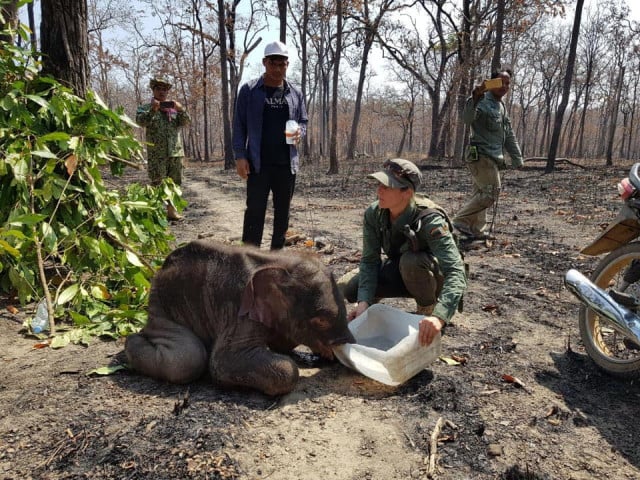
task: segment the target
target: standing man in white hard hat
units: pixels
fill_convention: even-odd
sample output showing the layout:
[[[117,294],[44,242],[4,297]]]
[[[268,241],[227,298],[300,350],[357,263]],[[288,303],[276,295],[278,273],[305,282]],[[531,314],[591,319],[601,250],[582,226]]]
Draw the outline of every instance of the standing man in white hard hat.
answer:
[[[305,102],[302,93],[285,78],[289,62],[288,46],[278,41],[266,45],[262,62],[265,68],[263,75],[244,84],[238,93],[234,118],[233,145],[237,171],[241,178],[247,180],[247,193],[242,238],[244,244],[260,246],[263,234],[268,197],[272,193],[274,216],[271,250],[284,248],[285,237],[289,224],[289,212],[299,166],[298,143],[305,134],[308,121]],[[298,125],[285,137],[285,127],[291,120]]]

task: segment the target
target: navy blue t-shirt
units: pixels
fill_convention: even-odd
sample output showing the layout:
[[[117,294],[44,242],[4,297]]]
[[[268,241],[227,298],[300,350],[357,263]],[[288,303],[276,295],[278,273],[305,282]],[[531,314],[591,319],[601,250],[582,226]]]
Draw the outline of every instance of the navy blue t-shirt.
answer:
[[[285,125],[289,117],[289,111],[287,102],[284,93],[284,87],[269,87],[265,85],[266,97],[263,112],[263,121],[261,147],[260,157],[262,165],[290,165],[290,150],[285,138]]]

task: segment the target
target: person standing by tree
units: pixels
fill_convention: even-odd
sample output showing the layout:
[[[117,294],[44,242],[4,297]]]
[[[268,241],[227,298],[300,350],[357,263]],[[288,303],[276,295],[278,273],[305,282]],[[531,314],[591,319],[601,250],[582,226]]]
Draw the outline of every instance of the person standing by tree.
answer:
[[[148,174],[152,185],[156,186],[160,184],[164,178],[170,177],[176,185],[181,185],[184,152],[181,129],[190,122],[190,117],[180,102],[168,99],[172,84],[165,77],[153,77],[149,85],[153,93],[151,101],[138,107],[136,115],[136,122],[145,128],[147,147]],[[182,219],[174,206],[169,203],[167,207],[167,217],[171,220],[178,220]]]
[[[296,175],[299,169],[299,155],[296,145],[305,134],[308,120],[303,94],[286,79],[289,53],[285,43],[276,41],[266,45],[262,62],[266,70],[263,75],[244,84],[239,91],[236,103],[233,131],[233,146],[238,176],[247,181],[247,191],[242,238],[243,243],[260,247],[262,240],[268,197],[272,193],[274,216],[271,249],[283,249],[289,222],[290,206],[295,187]],[[290,119],[298,123],[298,127],[288,144],[285,134],[285,126]]]
[[[512,73],[509,69],[493,72],[490,80],[482,83],[474,88],[471,96],[467,100],[462,115],[463,121],[471,127],[470,143],[465,152],[465,158],[472,177],[473,189],[471,197],[453,218],[453,224],[466,240],[487,239],[487,234],[486,210],[497,202],[501,186],[500,171],[506,167],[504,151],[508,152],[513,166],[518,167],[523,164],[522,154],[512,129],[510,120],[502,99],[509,91]]]

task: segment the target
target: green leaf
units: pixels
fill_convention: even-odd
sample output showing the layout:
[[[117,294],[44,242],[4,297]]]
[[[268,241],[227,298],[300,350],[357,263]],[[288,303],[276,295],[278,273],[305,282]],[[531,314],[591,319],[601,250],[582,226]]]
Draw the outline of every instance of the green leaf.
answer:
[[[91,295],[95,298],[102,300],[106,300],[110,298],[110,295],[108,289],[103,285],[95,285],[91,287]]]
[[[9,224],[15,226],[21,226],[25,225],[30,226],[42,221],[47,217],[41,214],[28,214],[26,215],[21,215],[10,219]]]
[[[35,156],[43,158],[50,158],[54,159],[58,157],[53,153],[47,150],[32,150],[31,153],[34,157]]]
[[[0,240],[0,254],[4,252],[5,253],[12,255],[14,258],[19,259],[21,255],[19,250],[18,250],[13,247],[7,242],[1,239]]]
[[[128,250],[126,252],[126,256],[129,262],[133,265],[139,267],[144,267],[144,264],[140,261],[138,256],[134,253]]]
[[[39,96],[35,95],[30,95],[28,94],[24,97],[32,101],[45,108],[49,108],[49,102],[48,102],[43,98]]]
[[[111,375],[118,371],[122,370],[126,370],[128,367],[124,365],[116,365],[112,366],[105,366],[89,371],[86,375],[99,375],[104,376]]]
[[[77,294],[79,290],[79,284],[75,284],[71,285],[61,292],[61,293],[57,299],[57,305],[63,305],[68,302],[72,300]]]
[[[67,333],[62,335],[58,335],[53,338],[50,345],[51,348],[54,349],[62,348],[68,345],[71,341],[70,337]]]
[[[61,132],[57,131],[59,132],[53,132],[40,136],[39,139],[40,142],[55,141],[64,141],[70,139],[70,135],[65,132]]]

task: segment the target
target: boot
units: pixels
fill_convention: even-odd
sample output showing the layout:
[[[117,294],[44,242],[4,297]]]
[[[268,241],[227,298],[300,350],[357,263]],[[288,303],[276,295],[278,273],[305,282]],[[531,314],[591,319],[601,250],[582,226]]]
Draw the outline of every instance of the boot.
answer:
[[[184,218],[180,215],[179,215],[176,209],[173,205],[169,204],[167,204],[167,217],[169,220],[176,221],[182,220]]]

